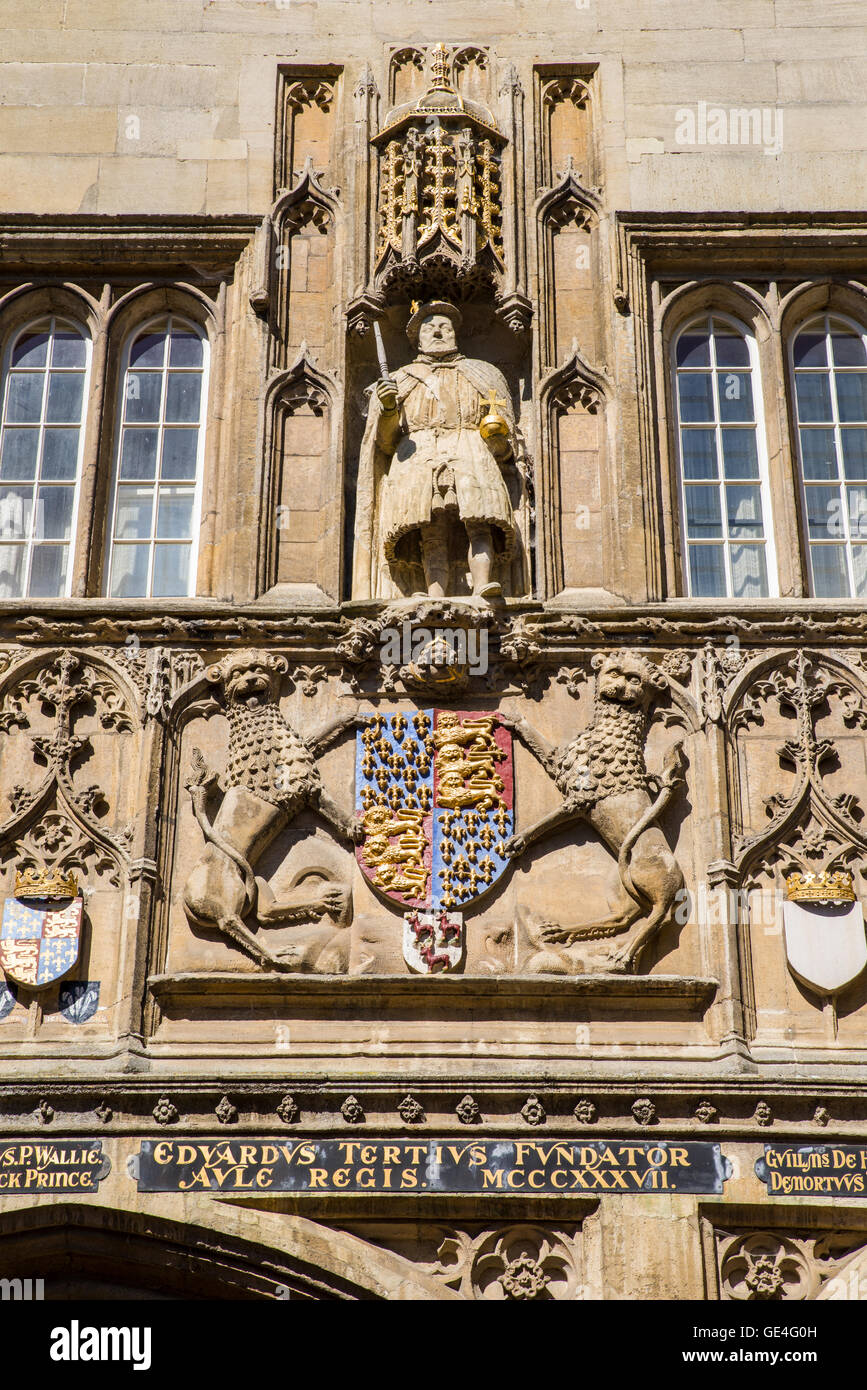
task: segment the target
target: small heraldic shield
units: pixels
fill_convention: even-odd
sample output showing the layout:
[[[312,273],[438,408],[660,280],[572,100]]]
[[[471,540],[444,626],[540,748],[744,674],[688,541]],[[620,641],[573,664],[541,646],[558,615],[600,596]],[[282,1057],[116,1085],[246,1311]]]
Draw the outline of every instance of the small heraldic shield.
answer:
[[[82,903],[74,874],[40,874],[36,871],[28,870],[16,875],[16,896],[5,900],[0,931],[0,964],[7,978],[32,989],[48,986],[69,972],[78,960],[80,942]]]
[[[409,912],[404,915],[404,936],[403,947],[404,957],[411,969],[418,973],[434,973],[451,971],[460,964],[464,946],[464,933],[461,913],[439,910]]]
[[[862,907],[856,899],[851,873],[826,871],[819,874],[792,874],[787,879],[787,899],[783,904],[783,912],[787,960],[793,974],[804,984],[819,995],[832,996],[842,991],[860,975],[867,965],[867,938]]]

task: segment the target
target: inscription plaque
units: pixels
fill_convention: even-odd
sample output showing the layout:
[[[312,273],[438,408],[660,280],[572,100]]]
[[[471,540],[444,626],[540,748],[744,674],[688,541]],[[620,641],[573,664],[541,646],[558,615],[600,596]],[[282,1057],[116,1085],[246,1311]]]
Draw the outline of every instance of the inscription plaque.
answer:
[[[437,1138],[425,1142],[374,1140],[302,1139],[289,1143],[264,1140],[202,1141],[163,1139],[142,1141],[141,1152],[130,1159],[130,1170],[141,1192],[209,1191],[366,1193],[545,1194],[686,1192],[719,1195],[732,1168],[717,1144],[697,1142],[650,1142],[477,1139],[463,1142]]]
[[[755,1170],[757,1177],[766,1184],[768,1195],[799,1195],[867,1197],[867,1145],[791,1145],[775,1144],[765,1146],[764,1156],[756,1161]]]
[[[0,1196],[11,1196],[45,1192],[70,1191],[75,1192],[98,1191],[99,1181],[108,1175],[111,1166],[109,1156],[102,1154],[102,1140],[48,1142],[16,1141],[0,1143]]]

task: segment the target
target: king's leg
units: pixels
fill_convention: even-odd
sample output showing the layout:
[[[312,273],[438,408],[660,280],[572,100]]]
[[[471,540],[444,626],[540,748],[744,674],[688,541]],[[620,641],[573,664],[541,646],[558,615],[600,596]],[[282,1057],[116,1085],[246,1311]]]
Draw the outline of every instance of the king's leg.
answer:
[[[449,571],[448,548],[448,524],[443,517],[438,517],[428,525],[421,528],[421,553],[428,595],[432,597],[444,597],[448,591]]]
[[[490,525],[484,522],[465,521],[469,542],[468,562],[473,586],[473,594],[478,597],[488,598],[501,595],[502,591],[500,584],[491,580],[491,574],[494,558],[494,547]]]

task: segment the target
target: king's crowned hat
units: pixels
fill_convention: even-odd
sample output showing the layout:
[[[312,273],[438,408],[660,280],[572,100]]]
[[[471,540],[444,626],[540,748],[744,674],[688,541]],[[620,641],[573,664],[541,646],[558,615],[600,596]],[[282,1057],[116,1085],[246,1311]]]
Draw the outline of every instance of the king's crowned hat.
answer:
[[[414,301],[412,312],[406,328],[406,334],[414,346],[417,342],[419,329],[423,320],[434,314],[440,314],[450,318],[456,330],[460,328],[462,321],[461,311],[451,302],[443,300],[432,300],[417,307]]]

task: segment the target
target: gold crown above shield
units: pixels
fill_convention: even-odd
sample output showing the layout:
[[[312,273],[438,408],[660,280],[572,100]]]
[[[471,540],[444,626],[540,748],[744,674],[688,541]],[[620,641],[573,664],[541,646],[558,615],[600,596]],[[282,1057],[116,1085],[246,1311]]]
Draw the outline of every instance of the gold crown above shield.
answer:
[[[786,878],[787,900],[792,901],[852,902],[856,899],[853,876],[848,871],[824,872],[819,874],[811,873],[793,873]]]
[[[78,896],[78,882],[75,873],[71,871],[65,875],[59,869],[49,872],[32,868],[28,868],[22,871],[16,871],[15,884],[15,898],[59,899]]]

